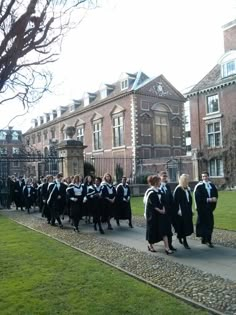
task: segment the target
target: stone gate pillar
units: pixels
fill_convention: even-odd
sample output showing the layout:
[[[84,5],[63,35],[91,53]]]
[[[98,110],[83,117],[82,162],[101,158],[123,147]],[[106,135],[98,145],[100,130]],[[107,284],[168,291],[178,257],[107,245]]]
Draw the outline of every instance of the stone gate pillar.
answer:
[[[84,146],[82,142],[77,140],[72,139],[76,131],[76,127],[70,126],[66,128],[66,134],[68,139],[64,140],[58,144],[57,148],[59,157],[63,157],[63,159],[62,166],[60,163],[60,172],[63,172],[63,177],[66,177],[78,174],[84,175],[84,149],[88,146]]]

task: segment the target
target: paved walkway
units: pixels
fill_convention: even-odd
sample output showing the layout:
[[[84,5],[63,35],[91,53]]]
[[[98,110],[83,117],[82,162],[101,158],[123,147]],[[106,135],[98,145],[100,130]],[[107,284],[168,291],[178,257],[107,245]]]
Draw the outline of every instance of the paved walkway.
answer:
[[[195,240],[189,239],[188,242],[191,248],[190,250],[185,249],[178,241],[174,235],[173,240],[173,246],[177,248],[177,251],[171,255],[165,255],[163,241],[154,246],[157,252],[151,254],[157,257],[165,257],[165,258],[202,271],[208,273],[222,277],[222,278],[231,280],[236,282],[236,250],[233,248],[217,245],[213,248],[209,248],[208,246],[201,244],[200,240]],[[109,240],[143,252],[147,252],[147,243],[145,240],[145,228],[136,226],[133,229],[129,228],[127,223],[121,221],[121,225],[119,228],[114,221],[112,221],[113,231],[105,230],[105,234],[103,235],[93,230],[93,225],[88,225],[81,221],[80,224],[80,229],[81,233],[86,232],[94,234],[99,238],[105,238]],[[68,222],[68,218],[66,216],[63,223],[65,228],[66,229],[73,229]],[[39,212],[36,212],[31,214],[39,219],[44,220]]]
[[[236,282],[236,249],[215,245],[215,248],[209,248],[208,246],[204,245],[198,240],[188,240],[191,250],[185,249],[173,236],[173,246],[177,248],[177,251],[171,255],[166,255],[164,252],[164,246],[162,242],[154,246],[157,252],[152,254],[158,256],[166,256],[164,257],[179,263],[199,269],[207,273],[211,273]],[[138,250],[147,252],[147,244],[145,240],[145,228],[139,227],[132,229],[124,225],[120,227],[116,227],[113,223],[114,231],[107,231],[105,237],[110,240],[127,246],[132,247]],[[82,226],[81,231],[88,228]],[[100,238],[105,236],[99,235]]]
[[[163,241],[154,246],[157,252],[152,254],[157,256],[161,256],[174,261],[200,270],[204,272],[220,276],[225,279],[229,279],[236,282],[236,250],[232,248],[217,245],[213,248],[210,248],[206,245],[201,244],[200,240],[188,240],[189,246],[192,248],[189,250],[185,249],[178,241],[174,235],[173,240],[173,246],[177,248],[177,251],[171,255],[166,255],[164,251],[164,246]],[[93,230],[93,225],[84,224],[84,220],[80,222],[80,229],[82,233],[84,232],[95,233],[97,237],[105,238],[111,241],[133,248],[140,251],[147,252],[147,243],[145,240],[145,235],[146,231],[144,227],[139,227],[135,226],[133,229],[129,228],[127,223],[121,221],[121,227],[117,226],[114,220],[112,221],[113,231],[105,230],[105,234],[103,235]],[[66,217],[63,224],[67,227],[68,220]],[[39,217],[39,212],[34,214]]]

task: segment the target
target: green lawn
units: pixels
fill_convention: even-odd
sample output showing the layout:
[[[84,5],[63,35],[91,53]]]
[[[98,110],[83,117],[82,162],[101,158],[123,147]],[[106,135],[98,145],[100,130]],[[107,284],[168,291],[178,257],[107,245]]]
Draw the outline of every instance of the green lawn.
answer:
[[[236,230],[236,192],[234,191],[220,191],[219,194],[219,199],[217,207],[215,211],[214,210],[215,220],[215,226],[216,228],[232,230]],[[133,215],[143,215],[144,212],[143,197],[134,197],[131,199],[132,203],[132,209]],[[195,214],[195,218],[196,220],[196,216]]]
[[[167,315],[171,314],[208,314],[195,308],[129,276],[50,238],[21,226],[0,215],[0,315],[8,315],[34,315],[38,314],[49,315],[58,314],[67,315],[96,314],[107,315],[140,314],[144,315],[159,314]]]

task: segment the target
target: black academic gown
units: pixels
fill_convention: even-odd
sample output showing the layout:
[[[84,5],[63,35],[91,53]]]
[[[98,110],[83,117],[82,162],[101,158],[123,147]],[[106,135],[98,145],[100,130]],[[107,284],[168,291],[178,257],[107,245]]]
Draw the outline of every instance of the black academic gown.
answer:
[[[15,183],[14,181],[14,201],[17,208],[20,207],[21,209],[24,205],[23,190],[23,189],[25,185],[25,184],[24,180],[20,181],[18,179]]]
[[[106,182],[102,182],[102,191],[103,207],[102,222],[108,222],[114,215],[115,207],[115,203],[112,203],[107,200],[107,198],[109,199],[113,199],[116,195],[116,190],[112,183],[110,184]]]
[[[70,201],[70,217],[72,218],[74,226],[77,228],[78,228],[79,222],[82,216],[83,206],[83,197],[84,199],[83,190],[83,185],[81,184],[70,184],[66,191],[68,198]]]
[[[128,184],[123,185],[122,183],[118,185],[116,189],[116,197],[115,212],[115,216],[114,216],[116,220],[127,220],[125,219],[131,220],[131,214],[130,195],[130,189],[128,185]]]
[[[189,188],[185,189],[178,185],[175,189],[173,197],[174,197],[174,206],[176,218],[176,227],[177,237],[179,238],[183,238],[192,234],[193,232],[193,223],[192,216],[193,218],[192,207],[192,199],[191,192]],[[178,215],[178,212],[180,208],[181,210],[182,215]],[[186,190],[188,195],[188,200],[186,194]]]
[[[207,202],[207,198],[211,198],[214,197],[218,198],[218,192],[216,186],[212,183],[209,182],[210,188],[210,195],[209,195],[204,182],[199,182],[201,183],[197,184],[194,190],[195,201],[198,215],[196,227],[196,235],[197,237],[201,237],[206,241],[207,241],[211,242],[211,238],[214,226],[214,220],[213,211],[214,211],[216,207],[216,203],[211,203]]]
[[[151,244],[153,244],[162,241],[164,236],[170,237],[171,233],[171,228],[170,221],[167,214],[168,213],[162,214],[158,211],[154,209],[156,208],[163,209],[164,205],[163,194],[161,190],[160,189],[156,189],[152,188],[154,189],[148,189],[148,193],[146,194],[145,203],[146,228],[146,240]]]
[[[164,185],[162,183],[161,188],[161,189],[163,193],[163,200],[166,211],[170,221],[176,232],[176,215],[174,207],[174,201],[172,192],[169,184],[168,183]]]
[[[48,188],[48,193],[49,197],[48,198],[47,203],[50,209],[51,219],[52,217],[52,223],[54,223],[56,218],[58,220],[59,216],[64,213],[64,209],[66,204],[66,193],[67,185],[63,184],[65,183],[60,183],[60,188],[58,189],[57,185],[55,182],[50,184]]]

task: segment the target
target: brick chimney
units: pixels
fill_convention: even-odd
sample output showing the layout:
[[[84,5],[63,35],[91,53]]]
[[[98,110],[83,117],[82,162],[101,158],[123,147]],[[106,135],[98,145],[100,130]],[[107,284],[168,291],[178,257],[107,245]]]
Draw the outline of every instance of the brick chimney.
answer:
[[[236,19],[224,25],[223,26],[222,28],[224,33],[224,49],[225,53],[231,50],[236,50]]]

